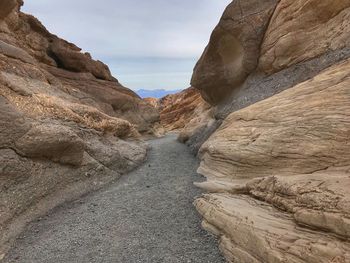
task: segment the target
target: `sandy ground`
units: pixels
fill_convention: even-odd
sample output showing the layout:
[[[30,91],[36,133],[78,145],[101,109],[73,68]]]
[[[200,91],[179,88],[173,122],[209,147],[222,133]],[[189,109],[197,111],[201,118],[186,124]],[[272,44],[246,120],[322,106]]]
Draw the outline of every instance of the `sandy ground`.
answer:
[[[122,177],[119,181],[102,190],[91,194],[72,203],[64,205],[56,209],[44,218],[32,223],[17,241],[14,247],[3,262],[37,263],[60,262],[88,263],[97,262],[102,263],[164,262],[168,263],[179,262],[216,263],[225,262],[219,253],[215,239],[200,228],[200,219],[192,204],[195,197],[200,194],[200,190],[195,188],[192,183],[201,180],[196,173],[198,163],[187,147],[175,141],[175,135],[170,135],[164,138],[150,141],[152,148],[147,162],[138,169],[131,173]]]

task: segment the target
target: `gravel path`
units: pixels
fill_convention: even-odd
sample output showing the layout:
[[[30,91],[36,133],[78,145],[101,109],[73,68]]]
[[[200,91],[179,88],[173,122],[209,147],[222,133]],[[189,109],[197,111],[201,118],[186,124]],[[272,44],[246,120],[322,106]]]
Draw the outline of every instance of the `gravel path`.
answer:
[[[137,170],[123,177],[119,181],[105,189],[89,195],[75,202],[61,206],[53,211],[46,217],[29,225],[28,229],[18,240],[15,246],[4,262],[37,263],[47,263],[51,262],[60,263],[90,263],[94,262],[105,263],[164,262],[168,263],[179,262],[214,263],[224,262],[217,248],[216,240],[200,228],[200,220],[192,204],[195,197],[201,192],[193,186],[192,182],[201,179],[195,172],[198,165],[196,160],[185,146],[175,141],[175,137],[171,135],[161,139],[150,141],[152,148],[147,162]]]

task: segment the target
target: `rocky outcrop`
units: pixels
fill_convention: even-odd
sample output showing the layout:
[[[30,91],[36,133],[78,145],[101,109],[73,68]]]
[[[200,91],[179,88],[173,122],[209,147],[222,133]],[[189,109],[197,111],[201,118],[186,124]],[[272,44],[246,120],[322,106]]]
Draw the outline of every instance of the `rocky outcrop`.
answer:
[[[145,159],[147,147],[140,139],[140,134],[153,134],[153,127],[159,120],[159,115],[156,109],[140,99],[135,93],[121,85],[111,74],[107,66],[101,62],[93,60],[88,53],[81,53],[80,48],[49,33],[39,21],[32,16],[24,14],[19,11],[22,1],[0,0],[0,201],[0,259],[23,228],[25,224],[63,202],[79,196],[88,191],[96,189],[118,178],[122,174],[136,167]]]
[[[350,13],[350,2],[341,0],[335,1],[326,0],[320,3],[316,0],[300,1],[295,1],[291,4],[290,0],[282,0],[278,5],[272,18],[264,39],[261,49],[261,54],[259,62],[259,66],[262,71],[270,74],[304,61],[309,60],[329,52],[349,46],[350,25],[349,21]]]
[[[160,102],[159,99],[150,97],[148,98],[144,98],[143,100],[147,103],[155,108],[159,109],[158,108],[160,107],[159,102]]]
[[[209,109],[210,108],[208,104],[204,102],[197,90],[191,87],[180,92],[175,94],[165,96],[165,97],[159,100],[159,106],[161,122],[165,129],[170,131],[173,130],[180,130],[187,126],[192,119],[197,118],[199,114]]]
[[[350,224],[349,205],[350,152],[347,146],[350,138],[350,106],[349,102],[350,68],[350,46],[348,41],[349,13],[350,9],[348,1],[298,1],[282,0],[274,2],[267,1],[271,6],[264,19],[254,19],[261,31],[257,31],[260,41],[255,51],[249,51],[249,46],[242,48],[248,42],[238,37],[231,41],[232,54],[241,54],[235,63],[225,63],[223,59],[219,60],[226,37],[217,33],[221,25],[233,20],[242,22],[239,28],[232,23],[227,30],[236,29],[240,37],[248,33],[247,26],[250,16],[244,16],[248,6],[255,8],[261,4],[256,1],[243,2],[236,0],[228,7],[194,72],[193,85],[199,89],[205,100],[212,104],[213,120],[211,126],[192,135],[189,141],[192,146],[200,147],[199,154],[201,162],[198,172],[208,178],[206,182],[195,184],[209,192],[195,201],[195,205],[203,219],[203,227],[219,237],[221,250],[230,262],[337,262],[348,263],[350,258],[350,247],[349,236]],[[248,51],[256,63],[247,72],[245,63]],[[249,25],[258,28],[251,20]],[[254,17],[262,12],[253,12]],[[231,69],[231,74],[226,73]]]
[[[217,104],[228,95],[247,78],[248,75],[254,71],[257,66],[259,57],[259,49],[267,26],[278,0],[272,0],[264,1],[258,4],[253,0],[244,1],[238,0],[232,2],[225,11],[218,25],[213,32],[209,43],[194,70],[191,84],[200,90],[204,99],[213,104]]]
[[[327,70],[311,80],[302,83],[293,88],[265,100],[233,113],[227,117],[221,126],[202,147],[200,151],[203,160],[200,171],[208,176],[216,176],[241,179],[268,175],[310,173],[332,167],[344,167],[350,164],[350,152],[347,145],[349,139],[350,123],[348,122],[350,110],[348,86],[350,82],[350,61],[348,60]]]
[[[220,236],[220,247],[229,262],[252,262],[256,263],[261,262],[304,262],[313,263],[320,262],[324,263],[335,262],[349,262],[350,250],[349,244],[333,236],[320,234],[319,232],[297,226],[293,221],[290,215],[280,211],[265,203],[246,196],[238,196],[233,197],[227,194],[214,194],[207,195],[196,201],[196,206],[198,210],[205,219],[203,223],[203,227],[211,232]]]
[[[216,107],[213,112],[217,123],[194,135],[192,140],[204,142],[221,124],[224,119],[231,113],[265,99],[294,86],[315,76],[325,69],[350,57],[350,50],[348,40],[348,21],[349,3],[345,1],[325,1],[321,3],[312,0],[295,2],[289,0],[271,1],[264,1],[264,5],[255,0],[245,1],[236,1],[232,2],[227,8],[218,26],[214,31],[209,44],[195,68],[192,81],[192,85],[200,91],[204,99]],[[233,48],[225,57],[235,57],[234,62],[225,62],[222,52],[227,33],[233,38],[226,46]],[[224,28],[226,33],[216,34]],[[256,29],[255,33],[250,31],[252,28]],[[238,53],[242,56],[233,56]],[[244,62],[251,67],[245,66]]]
[[[350,59],[323,72],[315,78],[263,101],[231,114],[203,146],[200,151],[201,161],[199,172],[207,177],[209,182],[197,185],[213,193],[224,193],[205,196],[196,201],[196,206],[204,218],[207,230],[213,229],[221,238],[221,248],[228,259],[235,262],[349,262],[350,243],[343,241],[349,239],[350,221],[349,209],[350,201],[349,183],[350,173],[350,152],[347,146],[349,140],[350,122],[350,108],[348,87],[350,83]],[[245,242],[241,242],[242,235],[250,236]],[[271,208],[276,207],[284,212]]]
[[[0,18],[2,18],[2,19],[9,15],[13,9],[17,6],[17,1],[15,0],[4,0],[0,2]]]
[[[184,143],[188,143],[190,145],[195,144],[192,140],[194,134],[196,134],[201,130],[205,130],[209,126],[210,126],[213,120],[212,111],[212,107],[202,99],[198,90],[191,87],[175,94],[168,95],[160,99],[152,98],[145,98],[144,101],[158,109],[160,113],[160,127],[158,127],[158,134],[164,134],[164,132],[169,132],[174,131],[179,133],[178,140]]]

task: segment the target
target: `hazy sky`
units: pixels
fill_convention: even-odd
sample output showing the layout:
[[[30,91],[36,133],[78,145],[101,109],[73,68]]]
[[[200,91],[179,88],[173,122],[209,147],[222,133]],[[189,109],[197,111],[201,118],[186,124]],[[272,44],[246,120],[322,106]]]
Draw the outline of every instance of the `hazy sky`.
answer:
[[[51,32],[79,46],[85,51],[90,52],[95,59],[99,59],[108,64],[113,74],[124,85],[133,89],[180,89],[188,87],[193,68],[208,42],[211,32],[219,20],[225,8],[232,0],[99,0],[61,0],[57,1],[39,0],[26,0],[22,11],[36,15]]]

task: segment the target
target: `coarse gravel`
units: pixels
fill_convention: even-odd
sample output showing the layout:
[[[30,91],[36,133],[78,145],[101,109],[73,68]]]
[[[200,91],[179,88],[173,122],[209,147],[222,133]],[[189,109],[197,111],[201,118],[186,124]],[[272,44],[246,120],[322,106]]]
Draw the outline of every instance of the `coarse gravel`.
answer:
[[[65,204],[53,210],[45,217],[30,224],[27,229],[18,239],[15,245],[3,262],[8,263],[46,263],[53,262],[91,263],[95,262],[102,263],[164,262],[169,263],[182,262],[205,263],[216,263],[225,262],[218,249],[217,240],[200,227],[200,219],[192,203],[196,196],[201,194],[200,190],[193,186],[193,181],[203,180],[196,172],[199,163],[186,146],[177,142],[175,135],[169,135],[163,138],[149,141],[152,148],[149,153],[148,160],[136,170],[124,176],[116,182],[101,190],[84,197],[71,203]]]

